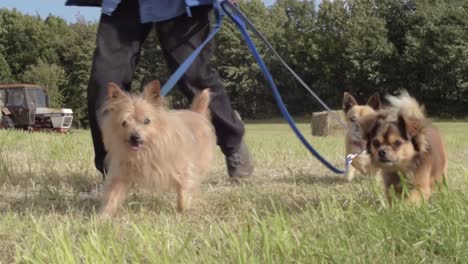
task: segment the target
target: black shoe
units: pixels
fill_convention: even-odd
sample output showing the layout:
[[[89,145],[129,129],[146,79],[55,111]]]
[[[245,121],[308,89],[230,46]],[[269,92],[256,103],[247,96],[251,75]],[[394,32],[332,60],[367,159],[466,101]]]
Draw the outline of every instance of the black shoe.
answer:
[[[225,158],[227,166],[229,176],[232,178],[242,178],[251,176],[254,170],[254,166],[252,157],[247,147],[243,141],[242,141],[240,146],[238,150],[234,153],[230,155]]]

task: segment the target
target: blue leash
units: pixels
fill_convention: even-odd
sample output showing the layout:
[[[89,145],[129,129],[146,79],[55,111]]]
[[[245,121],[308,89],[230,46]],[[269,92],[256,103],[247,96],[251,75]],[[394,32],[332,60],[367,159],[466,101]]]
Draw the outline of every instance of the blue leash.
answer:
[[[220,30],[225,13],[230,17],[239,29],[253,55],[260,67],[273,93],[275,99],[283,116],[293,131],[302,143],[308,150],[312,154],[324,165],[332,171],[338,174],[344,174],[348,169],[354,155],[347,155],[345,162],[345,170],[341,170],[337,168],[329,162],[314,149],[309,143],[297,127],[293,119],[286,108],[274,81],[263,60],[258,52],[254,43],[248,34],[246,24],[257,35],[280,60],[282,63],[293,75],[315,98],[327,111],[331,112],[331,110],[299,77],[284,61],[265,38],[256,30],[254,26],[237,7],[228,1],[223,0],[213,2],[216,15],[216,22],[213,29],[210,33],[207,38],[179,67],[165,84],[162,89],[161,94],[164,96],[175,86],[178,81],[187,70],[205,46]],[[343,122],[339,119],[340,123],[346,127]]]
[[[255,27],[251,21],[243,14],[237,6],[226,0],[223,4],[223,9],[225,13],[229,13],[233,12],[237,18],[244,22],[244,27],[247,26],[247,28],[251,30],[267,47],[298,82],[319,102],[324,109],[333,114],[336,120],[345,128],[347,128],[347,124],[341,120],[338,114],[331,110],[328,106],[297,74],[282,58],[269,42]],[[226,12],[226,5],[231,11]]]
[[[193,52],[179,67],[171,76],[167,82],[163,86],[161,90],[161,95],[166,96],[172,89],[188,69],[203,49],[213,38],[217,34],[221,28],[224,16],[224,12],[221,11],[221,1],[214,1],[213,4],[215,10],[216,20],[212,30],[208,36],[202,44],[196,49]]]
[[[274,81],[263,60],[257,50],[252,40],[248,34],[245,23],[246,21],[242,20],[238,15],[232,13],[227,10],[226,5],[230,8],[234,8],[236,7],[229,2],[225,2],[222,6],[225,13],[232,19],[239,29],[253,55],[260,67],[264,75],[267,80],[282,114],[291,128],[299,139],[308,150],[323,164],[335,173],[342,174],[345,172],[337,168],[330,163],[315,150],[309,143],[302,134],[295,124],[293,119],[286,108],[279,92]],[[252,24],[248,25],[253,28]],[[236,13],[240,12],[238,9]]]

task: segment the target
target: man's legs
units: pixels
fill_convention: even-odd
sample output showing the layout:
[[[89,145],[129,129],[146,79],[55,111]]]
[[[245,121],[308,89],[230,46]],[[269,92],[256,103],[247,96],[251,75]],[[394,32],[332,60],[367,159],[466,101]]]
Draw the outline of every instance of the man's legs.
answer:
[[[210,110],[212,115],[212,121],[215,128],[219,146],[225,155],[228,168],[229,175],[235,177],[250,176],[253,170],[253,164],[249,151],[243,142],[244,126],[241,120],[239,120],[232,108],[231,104],[224,87],[219,78],[217,71],[211,66],[209,62],[213,55],[214,49],[214,42],[212,41],[205,48],[187,71],[178,84],[181,89],[191,100],[194,94],[205,88],[210,88],[211,94]],[[156,26],[158,34],[164,54],[171,72],[174,72],[178,67],[206,38],[210,31],[209,13],[212,8],[206,7],[192,8],[192,17],[183,15],[167,21],[157,23]]]
[[[112,81],[124,89],[129,90],[132,78],[137,64],[142,43],[152,28],[152,24],[141,24],[139,12],[138,1],[130,0],[123,0],[112,16],[102,15],[99,25],[97,36],[97,45],[94,56],[91,76],[88,87],[88,112],[95,153],[95,165],[98,170],[104,173],[104,160],[106,155],[97,118],[97,112],[106,100],[108,83]]]

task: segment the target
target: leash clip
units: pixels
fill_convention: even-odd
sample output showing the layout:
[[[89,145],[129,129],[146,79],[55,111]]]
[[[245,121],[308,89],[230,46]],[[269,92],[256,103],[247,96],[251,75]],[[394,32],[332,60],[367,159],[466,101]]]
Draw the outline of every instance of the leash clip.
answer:
[[[363,149],[363,150],[357,153],[352,154],[348,154],[345,159],[345,175],[348,170],[349,170],[349,166],[350,166],[353,160],[353,159],[362,154],[366,154],[367,153],[366,149]]]

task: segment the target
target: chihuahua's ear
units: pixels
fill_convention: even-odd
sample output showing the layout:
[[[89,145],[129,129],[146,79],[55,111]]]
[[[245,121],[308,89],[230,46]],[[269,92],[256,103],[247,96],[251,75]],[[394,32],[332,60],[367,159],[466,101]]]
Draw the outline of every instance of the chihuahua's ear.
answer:
[[[368,105],[373,108],[373,109],[377,111],[381,109],[381,104],[380,97],[378,93],[374,93],[369,99],[367,103],[367,105]]]
[[[357,101],[355,99],[350,93],[346,92],[345,91],[343,98],[343,109],[345,113],[349,111],[353,106],[357,105]]]
[[[409,140],[416,136],[421,130],[423,126],[422,121],[416,118],[407,118],[400,114],[398,116],[398,126],[402,135],[406,138],[405,139]]]
[[[111,100],[118,99],[127,98],[128,96],[118,85],[112,82],[111,81],[108,85],[108,99]]]
[[[160,101],[161,97],[160,92],[160,87],[161,89],[160,82],[157,80],[153,80],[144,87],[143,95],[146,100],[153,101]]]

